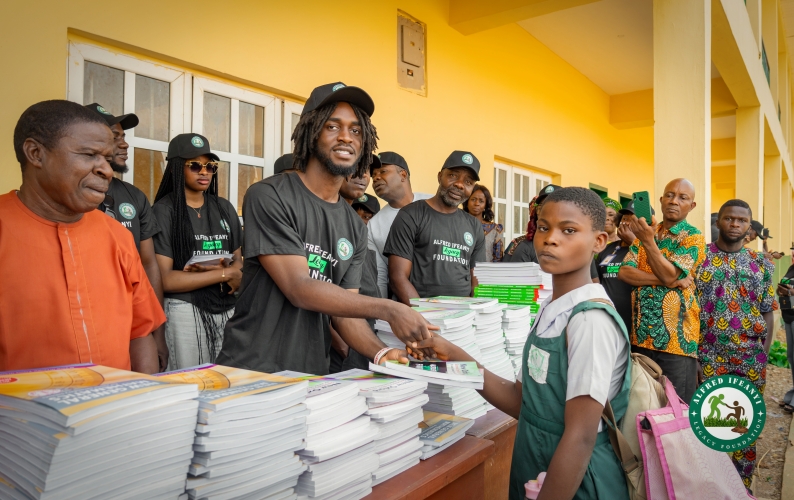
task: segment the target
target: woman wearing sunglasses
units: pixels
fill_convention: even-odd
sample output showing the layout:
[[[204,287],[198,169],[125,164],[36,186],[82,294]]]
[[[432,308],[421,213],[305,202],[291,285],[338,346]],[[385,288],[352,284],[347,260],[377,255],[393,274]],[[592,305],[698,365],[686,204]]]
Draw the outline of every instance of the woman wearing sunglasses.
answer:
[[[165,336],[169,351],[168,369],[172,370],[213,362],[221,348],[226,321],[233,315],[236,298],[234,293],[240,285],[242,274],[241,241],[241,227],[234,207],[226,200],[218,197],[218,157],[210,151],[209,141],[201,135],[192,133],[177,135],[169,144],[166,167],[153,207],[161,232],[155,235],[155,253],[162,276],[165,300],[164,307],[167,319]],[[219,262],[187,265],[192,256],[233,254],[233,260],[223,259]]]

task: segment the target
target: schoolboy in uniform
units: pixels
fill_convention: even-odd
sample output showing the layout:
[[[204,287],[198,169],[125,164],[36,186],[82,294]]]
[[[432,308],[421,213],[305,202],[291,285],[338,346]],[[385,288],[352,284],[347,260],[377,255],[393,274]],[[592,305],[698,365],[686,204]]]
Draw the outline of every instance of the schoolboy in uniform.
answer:
[[[401,303],[410,304],[411,298],[447,295],[454,296],[471,296],[473,289],[473,270],[475,262],[485,262],[485,243],[481,224],[477,219],[461,210],[457,207],[470,197],[475,184],[479,179],[479,161],[472,153],[464,151],[454,151],[447,159],[438,175],[439,188],[432,198],[411,203],[400,210],[391,228],[384,250],[384,255],[388,256],[389,286]]]
[[[589,269],[593,255],[604,249],[607,239],[604,229],[606,210],[598,195],[588,189],[574,187],[560,189],[549,195],[539,216],[534,242],[541,268],[553,275],[554,293],[551,301],[545,302],[539,311],[523,353],[522,371],[517,382],[509,382],[485,370],[485,384],[481,394],[493,405],[519,420],[511,466],[510,499],[525,499],[524,484],[542,472],[547,472],[539,498],[628,499],[625,476],[601,420],[602,411],[609,400],[618,420],[625,414],[630,380],[629,359],[630,355],[629,338],[624,324],[612,306],[604,303],[608,298],[602,286],[591,282]],[[438,336],[411,346],[415,348],[432,348],[441,359],[474,361],[463,350]]]
[[[373,315],[390,323],[396,335],[405,341],[429,339],[431,328],[420,314],[399,303],[358,295],[367,247],[367,228],[339,193],[346,177],[368,171],[372,153],[377,148],[377,133],[370,120],[375,104],[364,90],[338,82],[319,86],[311,92],[292,137],[295,145],[293,167],[298,171],[274,175],[252,185],[246,193],[243,206],[245,233],[243,280],[235,314],[226,325],[223,346],[216,363],[270,373],[286,370],[323,375],[329,372],[331,341],[330,322],[346,343],[370,359],[380,359],[386,346],[374,335],[364,319]],[[388,352],[389,359],[401,359],[398,352]]]

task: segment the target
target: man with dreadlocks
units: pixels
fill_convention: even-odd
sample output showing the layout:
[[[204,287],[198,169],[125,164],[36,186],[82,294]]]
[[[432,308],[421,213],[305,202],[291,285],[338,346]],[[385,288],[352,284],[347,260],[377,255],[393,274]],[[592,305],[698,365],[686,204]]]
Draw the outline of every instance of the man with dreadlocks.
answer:
[[[241,227],[236,211],[229,201],[218,197],[218,158],[211,150],[209,141],[198,133],[179,134],[170,142],[167,157],[167,165],[153,208],[162,232],[155,235],[155,252],[161,270],[165,300],[165,309],[168,320],[165,333],[169,354],[169,371],[214,361],[221,347],[224,327],[234,308],[236,300],[234,293],[242,280]],[[231,262],[221,259],[220,264],[212,265],[187,264],[192,256],[234,254]]]
[[[358,294],[367,247],[366,226],[340,195],[340,189],[346,177],[368,171],[377,142],[377,132],[370,119],[375,107],[372,98],[361,89],[338,82],[321,86],[312,91],[292,136],[294,143],[293,171],[272,176],[251,186],[245,195],[243,213],[246,224],[243,283],[235,314],[227,323],[223,347],[217,363],[271,373],[286,370],[317,374],[328,374],[331,343],[331,323],[347,345],[374,361],[403,358],[405,351],[389,349],[374,335],[363,318],[373,317],[388,321],[398,338],[408,342],[430,337],[429,327],[420,314],[401,304]]]

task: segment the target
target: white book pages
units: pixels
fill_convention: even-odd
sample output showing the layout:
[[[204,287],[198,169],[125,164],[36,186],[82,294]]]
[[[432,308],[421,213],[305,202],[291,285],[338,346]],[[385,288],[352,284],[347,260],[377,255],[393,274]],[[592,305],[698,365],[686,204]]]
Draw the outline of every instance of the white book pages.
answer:
[[[364,414],[367,410],[366,399],[357,395],[353,400],[350,401],[346,407],[341,408],[334,412],[325,412],[323,415],[323,420],[317,421],[308,426],[307,435],[307,439],[329,432],[355,419]]]
[[[197,422],[203,424],[214,424],[243,419],[259,417],[269,414],[274,414],[295,406],[305,404],[305,398],[303,394],[299,393],[295,393],[276,402],[270,402],[266,401],[253,403],[218,412],[210,409],[203,408],[199,408]]]
[[[359,390],[358,384],[352,381],[332,380],[324,380],[320,381],[310,381],[309,388],[309,393],[306,403],[311,411],[317,411],[326,407],[336,405],[339,401],[351,399],[357,395]]]
[[[363,457],[371,457],[375,452],[375,442],[370,442],[362,446],[337,457],[321,462],[307,464],[307,473],[322,475],[330,473],[346,468],[350,462]],[[377,461],[377,456],[373,458]]]
[[[332,475],[326,475],[318,477],[307,477],[306,472],[300,477],[296,488],[296,492],[314,497],[328,494],[361,481],[363,477],[370,476],[378,467],[378,461],[376,457],[368,462],[363,462],[359,461],[351,464],[347,470],[340,471]]]
[[[423,420],[423,413],[421,409],[417,409],[411,411],[398,419],[387,423],[373,423],[372,425],[377,429],[378,433],[376,439],[384,439],[414,427]]]
[[[223,466],[231,462],[243,461],[247,460],[255,463],[260,460],[264,460],[276,455],[290,453],[294,453],[298,450],[303,448],[303,439],[293,439],[276,442],[271,442],[265,447],[259,447],[243,452],[211,460],[199,456],[194,455],[190,468],[190,474],[195,475],[200,475],[210,470],[215,467]]]
[[[373,475],[373,487],[386,481],[396,476],[414,466],[419,464],[421,455],[421,451],[417,451],[404,459],[393,463],[387,467],[379,470]]]
[[[281,435],[275,436],[269,441],[249,443],[244,446],[228,449],[205,452],[196,452],[194,456],[194,461],[203,465],[211,466],[213,464],[223,460],[227,460],[238,455],[256,450],[259,451],[263,449],[263,444],[268,448],[274,447],[283,452],[283,447],[291,446],[297,442],[302,449],[305,436],[305,434],[296,434],[284,436]]]
[[[325,494],[312,497],[306,496],[298,496],[301,498],[316,500],[353,500],[363,498],[371,493],[372,473],[364,475],[337,489]]]
[[[285,420],[301,418],[308,418],[309,412],[306,406],[302,404],[298,404],[290,407],[280,412],[236,420],[231,420],[209,424],[196,423],[196,433],[201,434],[212,435],[213,432],[237,429],[253,428],[262,425],[281,420]]]
[[[192,463],[189,469],[189,474],[196,477],[217,478],[230,474],[243,471],[250,468],[257,467],[262,467],[268,464],[276,464],[288,461],[295,457],[295,453],[290,451],[255,457],[248,457],[207,468]]]
[[[254,491],[248,494],[239,496],[234,500],[287,500],[296,499],[297,495],[294,491],[294,487],[297,483],[297,476],[268,487]]]
[[[416,381],[410,381],[422,384],[425,388],[417,388],[408,393],[403,393],[398,396],[383,395],[385,396],[389,396],[388,398],[384,397],[382,401],[379,401],[374,398],[368,398],[367,401],[368,407],[372,409],[392,405],[415,397],[425,393],[427,383]]]
[[[246,435],[224,438],[204,438],[196,436],[195,441],[201,440],[202,444],[194,443],[194,451],[201,452],[207,452],[221,450],[234,450],[256,443],[266,443],[273,440],[288,436],[295,437],[306,437],[306,428],[305,424],[301,423],[294,425],[290,422],[284,425],[292,425],[291,427],[283,428],[278,428],[267,434],[254,436],[250,435]]]
[[[379,440],[374,442],[375,446],[375,452],[379,454],[398,446],[419,436],[422,430],[418,427],[413,428],[388,438]]]
[[[423,393],[412,397],[392,404],[369,408],[366,413],[372,418],[379,420],[390,416],[399,415],[401,416],[413,409],[420,407],[429,401],[428,396]]]
[[[305,466],[297,456],[289,460],[275,465],[254,467],[243,471],[227,475],[216,479],[200,477],[196,478],[188,477],[186,484],[186,490],[191,498],[202,498],[210,495],[236,490],[246,484],[266,482],[270,484],[275,484],[293,476],[297,476],[305,470]],[[268,484],[262,484],[247,491],[238,492],[238,495],[264,488]]]
[[[221,259],[223,259],[229,264],[233,258],[233,254],[227,253],[220,253],[218,254],[194,255],[187,261],[185,265],[187,266],[195,264],[198,264],[206,266],[221,266]]]
[[[355,421],[345,425],[356,425],[350,429],[352,432],[343,431],[340,428],[339,435],[330,436],[320,441],[308,441],[305,449],[299,452],[301,456],[306,463],[315,463],[334,458],[350,451],[374,440],[377,434],[377,430],[369,424],[369,417],[362,416]],[[365,422],[365,426],[359,425],[357,421]]]
[[[292,401],[297,397],[300,403],[308,391],[308,381],[303,381],[265,392],[249,395],[239,392],[244,390],[249,386],[269,386],[267,382],[262,381],[256,384],[252,384],[211,391],[201,391],[199,398],[200,407],[216,411],[244,411],[246,406],[261,403],[270,403],[274,405],[287,401]],[[274,381],[271,385],[279,385]]]
[[[423,444],[417,437],[383,452],[379,454],[380,466],[383,467],[412,453],[422,448]]]

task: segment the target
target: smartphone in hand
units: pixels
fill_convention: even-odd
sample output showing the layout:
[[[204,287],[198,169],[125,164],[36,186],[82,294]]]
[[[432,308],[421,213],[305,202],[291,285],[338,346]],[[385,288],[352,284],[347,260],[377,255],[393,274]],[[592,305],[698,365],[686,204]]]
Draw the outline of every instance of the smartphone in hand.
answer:
[[[648,225],[652,225],[652,212],[649,193],[646,191],[642,191],[633,193],[634,211],[637,218],[644,219]]]

